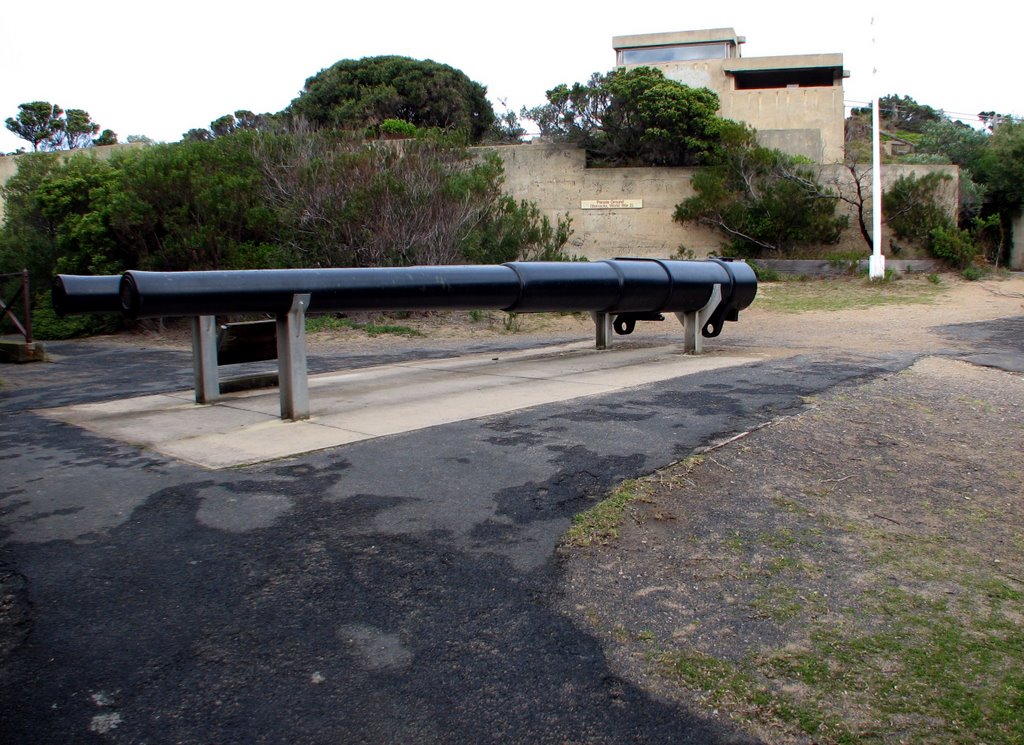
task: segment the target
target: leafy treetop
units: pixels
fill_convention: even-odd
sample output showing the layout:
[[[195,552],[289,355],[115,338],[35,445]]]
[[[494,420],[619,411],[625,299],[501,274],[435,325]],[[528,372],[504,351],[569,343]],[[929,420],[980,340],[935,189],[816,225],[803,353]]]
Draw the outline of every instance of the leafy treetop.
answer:
[[[6,118],[6,128],[17,136],[30,142],[34,150],[47,149],[46,145],[53,140],[55,133],[59,131],[61,118],[64,112],[59,106],[43,101],[20,103],[18,116]]]
[[[486,88],[455,68],[429,60],[420,61],[400,56],[379,56],[353,60],[342,60],[306,80],[303,92],[289,105],[288,113],[308,120],[315,125],[346,129],[374,127],[388,119],[402,120],[421,128],[434,128],[466,132],[471,142],[478,142],[494,124],[495,114],[486,96]]]
[[[205,141],[243,131],[257,131],[267,128],[275,119],[275,115],[269,114],[256,114],[250,110],[240,109],[231,114],[226,114],[212,121],[209,128],[194,128],[189,130],[182,135],[182,140],[190,142]]]
[[[880,98],[879,103],[879,115],[884,127],[895,130],[918,133],[922,132],[927,123],[940,121],[944,119],[943,112],[927,105],[919,103],[909,96],[901,96],[897,94],[889,94]],[[852,109],[852,115],[870,114],[872,106]]]
[[[8,117],[5,122],[8,130],[31,143],[34,151],[44,150],[77,149],[97,144],[104,145],[117,143],[117,135],[109,129],[100,134],[100,125],[92,121],[91,117],[87,111],[80,109],[68,109],[66,112],[59,106],[43,100],[20,104],[17,117]]]
[[[522,116],[537,123],[542,135],[557,140],[573,142],[587,149],[589,158],[594,162],[612,165],[654,165],[677,166],[699,165],[713,160],[725,121],[716,115],[720,101],[715,93],[705,88],[694,88],[666,78],[660,69],[646,67],[614,70],[604,75],[595,73],[586,84],[559,85],[547,92],[548,103],[531,109],[523,109]]]
[[[1004,214],[1019,212],[1024,206],[1024,121],[1009,120],[999,124],[990,136],[988,146],[979,159],[978,168],[981,178],[988,188],[991,201],[996,210]]]

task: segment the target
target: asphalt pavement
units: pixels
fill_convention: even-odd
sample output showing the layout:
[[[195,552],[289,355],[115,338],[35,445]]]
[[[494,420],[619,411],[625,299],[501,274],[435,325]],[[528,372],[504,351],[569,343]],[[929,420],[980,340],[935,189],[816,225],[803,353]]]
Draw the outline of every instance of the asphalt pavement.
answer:
[[[802,408],[805,397],[902,369],[914,362],[914,354],[804,354],[696,373],[641,386],[367,440],[256,465],[210,471],[33,413],[39,409],[179,390],[192,384],[188,353],[71,341],[48,346],[60,362],[1,369],[0,590],[0,743],[727,743],[752,741],[726,723],[660,700],[612,673],[596,640],[557,611],[560,569],[555,546],[572,518],[624,479],[647,474],[716,440]],[[1024,318],[949,328],[950,356],[983,356],[1010,369],[1024,358]],[[452,349],[388,352],[384,341],[380,353],[310,358],[313,372],[452,354]],[[475,343],[460,351],[503,351],[508,345]]]

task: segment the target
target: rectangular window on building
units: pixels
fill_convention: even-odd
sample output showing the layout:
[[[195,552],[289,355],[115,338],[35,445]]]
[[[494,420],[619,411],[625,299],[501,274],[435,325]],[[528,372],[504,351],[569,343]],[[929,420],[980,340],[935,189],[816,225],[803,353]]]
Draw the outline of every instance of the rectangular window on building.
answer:
[[[705,59],[723,59],[728,58],[728,45],[724,43],[714,44],[692,44],[688,45],[627,49],[621,50],[621,64],[628,65],[700,60]]]
[[[836,78],[835,71],[831,68],[805,68],[801,69],[749,71],[738,71],[734,73],[735,90],[749,90],[806,87],[832,87]]]

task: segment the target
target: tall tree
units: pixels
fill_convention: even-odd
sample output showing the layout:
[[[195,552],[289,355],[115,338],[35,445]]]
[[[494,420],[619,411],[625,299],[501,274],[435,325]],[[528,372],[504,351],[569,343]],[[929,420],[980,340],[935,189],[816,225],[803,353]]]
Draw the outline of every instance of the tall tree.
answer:
[[[248,110],[237,110],[232,114],[227,114],[211,122],[210,129],[214,137],[225,136],[240,131],[261,129],[272,116],[268,115],[258,115]]]
[[[1000,217],[1001,231],[1000,248],[996,255],[997,264],[1002,251],[1009,251],[1009,237],[1012,233],[1012,219],[1024,209],[1024,122],[1011,119],[998,125],[990,137],[988,147],[979,162],[979,178],[986,185],[989,207]]]
[[[18,116],[6,118],[6,128],[19,137],[32,143],[33,151],[39,151],[41,147],[45,150],[48,144],[52,149],[60,140],[60,134],[63,130],[63,111],[59,106],[43,101],[20,103]]]
[[[586,84],[560,85],[546,92],[548,103],[522,112],[522,116],[537,123],[543,135],[557,140],[573,142],[587,149],[590,161],[611,165],[627,165],[638,164],[680,166],[706,163],[713,158],[725,121],[716,115],[719,104],[718,95],[705,88],[695,88],[667,79],[659,69],[640,67],[627,70],[616,70],[603,75],[595,73]]]
[[[93,140],[93,144],[99,146],[113,145],[118,143],[118,136],[112,129],[104,129],[100,134],[100,135]]]
[[[61,129],[61,138],[63,145],[70,149],[88,147],[93,144],[93,139],[100,131],[100,125],[92,121],[88,112],[80,109],[67,109]]]
[[[65,112],[59,106],[43,101],[19,104],[19,113],[17,118],[7,118],[6,123],[7,128],[22,138],[32,142],[34,151],[45,150],[76,149],[92,146],[94,144],[113,144],[116,140],[116,135],[110,130],[106,130],[101,136],[103,143],[94,143],[100,132],[100,125],[92,121],[90,114],[83,109],[69,109]]]
[[[376,126],[387,119],[398,119],[420,127],[465,132],[471,142],[478,142],[489,130],[495,119],[494,111],[486,96],[486,88],[452,67],[429,60],[421,61],[399,56],[382,56],[351,60],[342,60],[306,80],[302,94],[292,102],[287,111],[291,115],[305,119],[317,126],[351,129]]]
[[[889,94],[880,98],[879,105],[879,113],[885,127],[897,130],[919,133],[928,122],[938,122],[944,118],[943,112],[927,105],[919,103],[909,96],[901,96],[897,94]],[[857,109],[853,109],[852,114],[869,114],[871,110],[871,105]]]

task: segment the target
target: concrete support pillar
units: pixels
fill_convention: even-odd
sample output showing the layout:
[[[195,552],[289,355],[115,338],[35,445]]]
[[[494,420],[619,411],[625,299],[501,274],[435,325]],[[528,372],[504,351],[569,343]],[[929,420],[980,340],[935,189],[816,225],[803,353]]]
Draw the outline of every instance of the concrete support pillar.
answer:
[[[703,350],[703,337],[701,331],[703,327],[722,300],[721,285],[715,284],[710,298],[707,304],[697,311],[681,313],[675,313],[678,320],[682,323],[684,330],[684,352],[691,354],[701,354]]]
[[[217,352],[217,328],[215,316],[198,316],[191,319],[195,398],[196,403],[201,404],[213,403],[220,398]]]
[[[277,316],[277,340],[280,404],[281,418],[289,420],[304,420],[310,417],[308,386],[308,374],[305,323],[305,313],[309,306],[310,294],[298,294],[293,297],[292,306],[288,312]]]
[[[612,345],[612,326],[614,318],[612,314],[597,312],[590,312],[596,326],[596,350],[603,350],[610,349]]]

